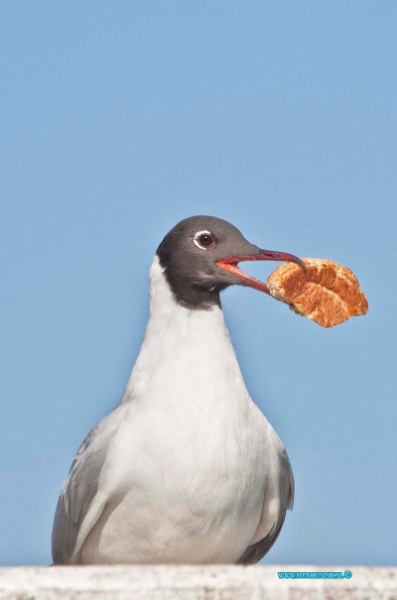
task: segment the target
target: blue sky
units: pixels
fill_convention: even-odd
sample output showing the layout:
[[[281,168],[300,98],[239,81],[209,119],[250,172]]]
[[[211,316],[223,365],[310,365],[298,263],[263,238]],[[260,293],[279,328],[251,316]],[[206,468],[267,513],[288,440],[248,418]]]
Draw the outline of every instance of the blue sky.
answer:
[[[209,214],[231,220],[255,245],[305,256],[331,258],[354,269],[369,299],[369,314],[327,331],[253,289],[235,288],[223,293],[223,307],[248,389],[285,442],[296,477],[296,505],[266,563],[387,565],[395,563],[397,442],[396,363],[396,102],[397,5],[391,1],[333,2],[227,1],[74,2],[2,3],[0,8],[1,152],[1,362],[2,434],[0,438],[0,564],[49,564],[52,520],[57,497],[77,448],[89,429],[118,402],[140,347],[148,314],[148,272],[156,248],[164,235],[179,219],[196,214]],[[272,269],[261,264],[246,268],[263,280]]]

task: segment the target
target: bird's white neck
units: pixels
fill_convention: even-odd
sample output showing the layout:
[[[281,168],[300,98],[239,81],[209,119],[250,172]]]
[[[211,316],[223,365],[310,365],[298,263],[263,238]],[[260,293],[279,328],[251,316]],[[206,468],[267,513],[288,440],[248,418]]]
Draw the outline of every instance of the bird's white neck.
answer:
[[[221,381],[226,381],[247,393],[225,322],[222,309],[215,305],[207,310],[197,310],[183,307],[175,299],[156,255],[153,262],[150,273],[150,314],[143,344],[124,395],[123,400],[153,397],[157,390],[164,390],[164,397],[177,396],[183,394],[191,394],[192,389],[200,390],[201,394],[209,393],[213,396],[214,388]]]
[[[152,330],[157,334],[171,326],[172,328],[177,330],[179,334],[182,334],[184,328],[206,327],[210,327],[211,324],[215,327],[219,326],[226,331],[223,312],[219,306],[214,305],[205,310],[188,308],[177,302],[167,281],[163,270],[156,254],[150,272],[150,313],[147,334]]]

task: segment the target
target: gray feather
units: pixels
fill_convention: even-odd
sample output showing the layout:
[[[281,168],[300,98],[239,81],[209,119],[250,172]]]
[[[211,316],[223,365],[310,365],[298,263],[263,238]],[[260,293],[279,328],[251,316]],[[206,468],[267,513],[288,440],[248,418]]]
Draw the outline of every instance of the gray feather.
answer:
[[[279,495],[281,504],[280,508],[279,517],[273,528],[266,537],[254,544],[249,546],[238,560],[236,564],[255,564],[265,556],[271,548],[277,539],[285,520],[287,510],[292,510],[294,501],[295,486],[293,473],[287,453],[284,449],[280,457],[280,466]]]
[[[99,476],[105,461],[110,440],[118,426],[118,419],[114,419],[114,411],[97,424],[86,437],[80,447],[72,464],[68,477],[61,491],[56,510],[52,535],[52,553],[54,564],[69,564],[75,548],[77,536],[81,525],[97,492]]]

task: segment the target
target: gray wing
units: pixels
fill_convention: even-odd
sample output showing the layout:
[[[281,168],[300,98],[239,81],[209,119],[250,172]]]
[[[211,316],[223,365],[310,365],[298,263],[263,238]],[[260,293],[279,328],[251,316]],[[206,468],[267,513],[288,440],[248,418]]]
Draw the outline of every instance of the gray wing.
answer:
[[[81,445],[71,466],[68,477],[61,491],[56,509],[52,534],[52,554],[54,564],[70,564],[80,527],[97,492],[99,476],[105,462],[110,440],[118,426],[119,420],[112,418],[116,414],[113,412],[97,424],[90,432]]]
[[[280,457],[280,470],[279,491],[281,504],[279,517],[273,528],[266,537],[254,544],[249,546],[238,560],[236,564],[255,564],[264,557],[271,548],[277,539],[285,520],[287,509],[292,510],[294,501],[295,486],[293,473],[287,453],[284,449]]]

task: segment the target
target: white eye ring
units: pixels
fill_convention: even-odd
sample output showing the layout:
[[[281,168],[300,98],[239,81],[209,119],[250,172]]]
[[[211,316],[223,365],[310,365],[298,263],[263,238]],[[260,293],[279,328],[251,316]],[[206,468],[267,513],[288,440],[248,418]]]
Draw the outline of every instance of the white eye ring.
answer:
[[[207,230],[197,231],[194,237],[193,241],[196,246],[202,250],[206,250],[214,245],[215,243],[213,236],[210,231]],[[201,243],[200,245],[199,238],[203,235],[209,236],[212,240],[211,244],[207,246],[203,246]]]

